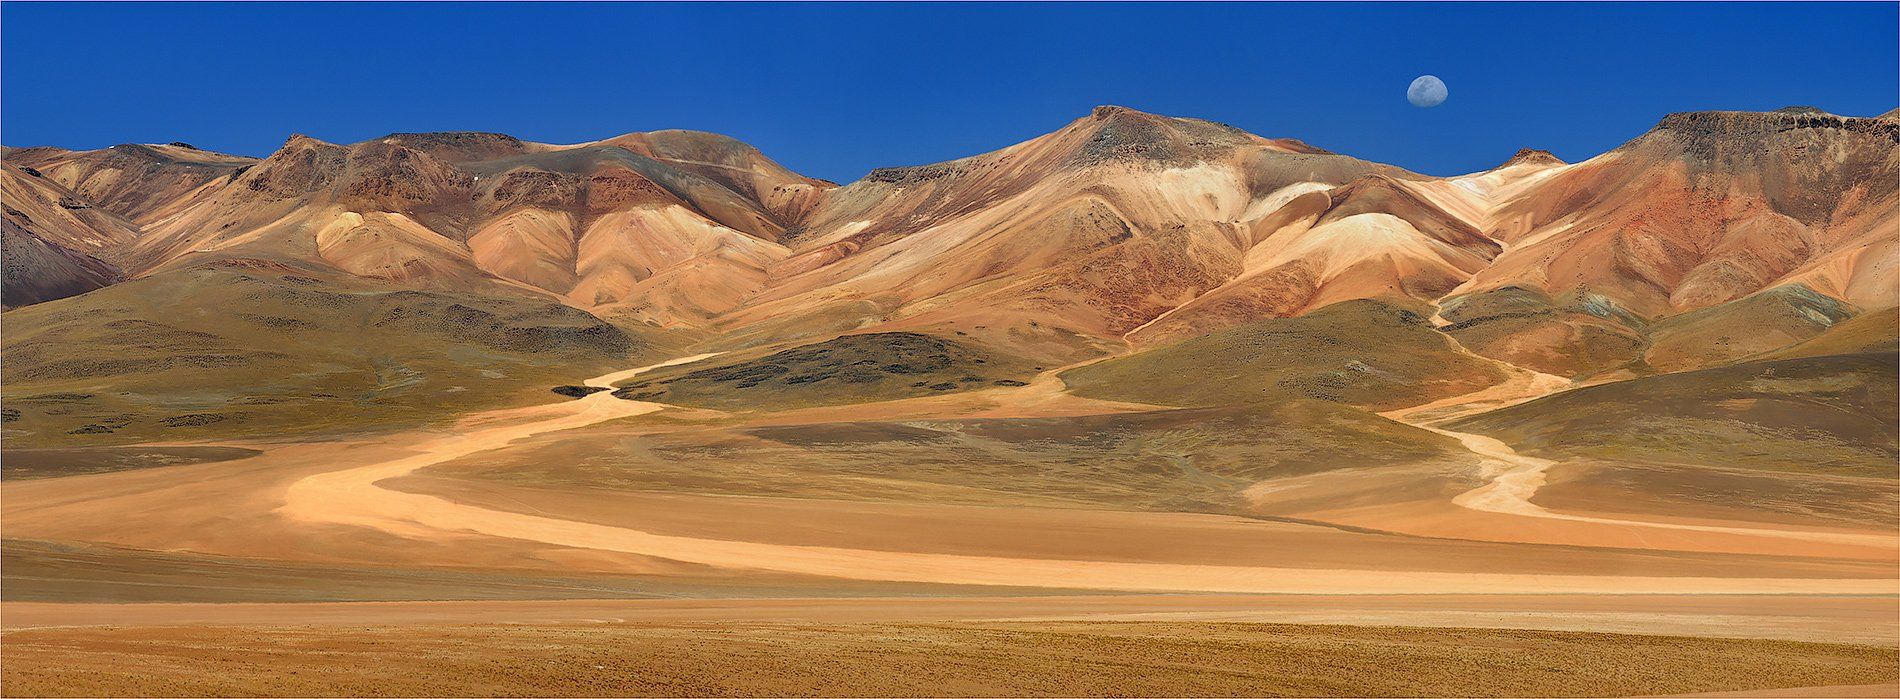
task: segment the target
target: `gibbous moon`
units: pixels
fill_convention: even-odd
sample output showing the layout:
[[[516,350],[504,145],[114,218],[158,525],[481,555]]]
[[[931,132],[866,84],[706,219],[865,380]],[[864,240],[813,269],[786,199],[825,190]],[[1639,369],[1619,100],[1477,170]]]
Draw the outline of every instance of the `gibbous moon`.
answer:
[[[1423,75],[1413,80],[1407,91],[1407,99],[1414,106],[1424,108],[1434,107],[1444,102],[1448,96],[1448,89],[1444,82],[1435,76],[1431,75]]]

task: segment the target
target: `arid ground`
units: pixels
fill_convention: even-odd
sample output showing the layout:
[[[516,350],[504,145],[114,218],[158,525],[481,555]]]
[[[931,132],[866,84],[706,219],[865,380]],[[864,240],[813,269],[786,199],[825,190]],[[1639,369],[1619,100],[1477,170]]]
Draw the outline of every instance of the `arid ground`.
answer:
[[[232,459],[8,483],[4,686],[7,694],[811,694],[1610,695],[1851,685],[1874,696],[1900,687],[1900,617],[1894,535],[1879,519],[1796,518],[1741,499],[1688,511],[1564,474],[1600,466],[1519,456],[1494,439],[1436,428],[1468,448],[1486,476],[1469,490],[1415,487],[1408,498],[1351,496],[1368,474],[1323,472],[1250,490],[1254,514],[1173,512],[1033,500],[979,479],[935,485],[968,501],[944,505],[933,493],[867,483],[850,498],[722,491],[775,478],[707,477],[708,487],[647,494],[593,484],[582,453],[632,439],[732,440],[750,428],[720,413],[619,399],[604,390],[576,400],[474,415],[449,428],[353,441],[248,445]],[[903,415],[902,425],[1009,420],[1033,407],[1113,416],[1137,407],[1075,398],[1040,380],[971,395],[818,412],[799,435],[873,445],[914,437],[878,415]],[[1528,378],[1394,415],[1401,419],[1523,400],[1549,388]],[[1378,478],[1455,482],[1455,468],[1379,469]],[[1561,510],[1530,503],[1548,478],[1570,487]],[[608,387],[639,372],[616,372],[584,383]],[[1856,496],[1877,501],[1893,493],[1870,487]]]

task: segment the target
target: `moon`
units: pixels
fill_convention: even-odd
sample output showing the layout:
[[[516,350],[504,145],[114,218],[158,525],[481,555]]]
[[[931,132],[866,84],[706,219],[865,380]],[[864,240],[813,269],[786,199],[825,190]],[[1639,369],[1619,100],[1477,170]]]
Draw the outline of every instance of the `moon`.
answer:
[[[1448,96],[1448,89],[1444,82],[1434,75],[1421,75],[1412,82],[1407,91],[1407,99],[1412,105],[1422,108],[1434,107],[1444,102]]]

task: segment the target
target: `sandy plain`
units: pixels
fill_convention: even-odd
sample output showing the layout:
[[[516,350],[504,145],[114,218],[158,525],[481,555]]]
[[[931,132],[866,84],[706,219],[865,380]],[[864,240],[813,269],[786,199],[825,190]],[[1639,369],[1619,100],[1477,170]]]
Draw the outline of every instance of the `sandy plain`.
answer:
[[[346,442],[241,444],[259,455],[226,461],[8,483],[3,508],[9,541],[70,544],[103,564],[140,554],[178,557],[151,585],[189,588],[205,580],[231,591],[215,603],[133,603],[79,583],[90,574],[32,546],[14,548],[43,579],[29,600],[13,594],[1,607],[7,693],[1050,694],[1633,694],[1819,686],[1888,687],[1900,638],[1900,536],[1873,522],[1792,520],[1748,508],[1676,514],[1667,502],[1576,508],[1577,488],[1562,511],[1532,503],[1547,476],[1582,467],[1519,456],[1493,439],[1450,432],[1474,453],[1462,469],[1347,470],[1269,482],[1251,491],[1255,515],[600,491],[462,477],[442,465],[595,433],[730,427],[728,415],[618,399],[603,391],[577,400],[470,416],[450,430],[384,434]],[[1145,407],[1074,398],[1050,372],[1028,385],[962,396],[773,414],[776,427],[880,418],[1136,411]],[[1394,416],[1417,424],[1534,396],[1555,386],[1528,375],[1500,387]],[[302,567],[311,594],[297,602],[242,602],[259,564]],[[1471,665],[1504,681],[1395,683],[1363,668],[1393,665],[1411,668]],[[643,651],[631,665],[624,653],[551,685],[522,663],[565,663],[605,646]],[[746,648],[781,674],[679,673]],[[1319,650],[1338,660],[1340,683],[1287,677]],[[901,641],[944,651],[878,665],[863,655]],[[1207,685],[1184,679],[1236,654],[1256,662]],[[378,595],[381,577],[338,588],[344,570],[411,580],[407,593]],[[1404,497],[1363,495],[1373,481],[1430,483]],[[520,586],[499,590],[413,577],[427,571]],[[1645,651],[1661,675],[1605,674]],[[1137,637],[1148,643],[1127,662],[1103,662]],[[1538,672],[1504,672],[1500,661],[1542,663]],[[588,380],[606,387],[657,365]],[[265,670],[249,652],[296,660]],[[574,590],[549,600],[550,574]],[[102,673],[99,666],[122,660],[136,672]],[[1766,671],[1751,656],[1788,659]],[[375,684],[401,666],[404,682]],[[988,678],[919,683],[921,677]],[[556,655],[509,651],[524,644]]]

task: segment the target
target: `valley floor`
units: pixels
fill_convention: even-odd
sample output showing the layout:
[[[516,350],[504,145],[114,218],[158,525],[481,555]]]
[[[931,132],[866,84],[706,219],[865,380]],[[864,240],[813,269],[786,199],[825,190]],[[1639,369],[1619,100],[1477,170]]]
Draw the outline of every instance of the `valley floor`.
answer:
[[[6,483],[2,674],[6,694],[787,694],[1626,695],[1833,686],[1878,694],[1900,692],[1900,535],[1882,513],[1895,495],[1890,480],[1838,477],[1817,485],[1782,475],[1674,468],[1726,496],[1692,502],[1645,496],[1591,479],[1642,466],[1559,462],[1521,456],[1497,440],[1439,429],[1472,452],[1460,462],[1334,469],[1261,481],[1233,509],[1129,507],[1103,494],[1043,502],[977,481],[936,483],[913,497],[892,496],[895,475],[829,473],[862,497],[740,491],[704,484],[660,492],[599,486],[584,457],[601,448],[641,450],[650,434],[687,435],[722,450],[760,442],[753,429],[805,429],[808,435],[902,432],[896,421],[1138,413],[1151,407],[1072,397],[1051,372],[1029,385],[880,404],[779,413],[759,422],[594,394],[578,400],[472,415],[453,428],[326,442],[240,444],[260,454],[227,460]],[[1491,390],[1393,415],[1423,425],[1551,391],[1550,381],[1528,374]],[[608,387],[637,369],[590,380]]]

